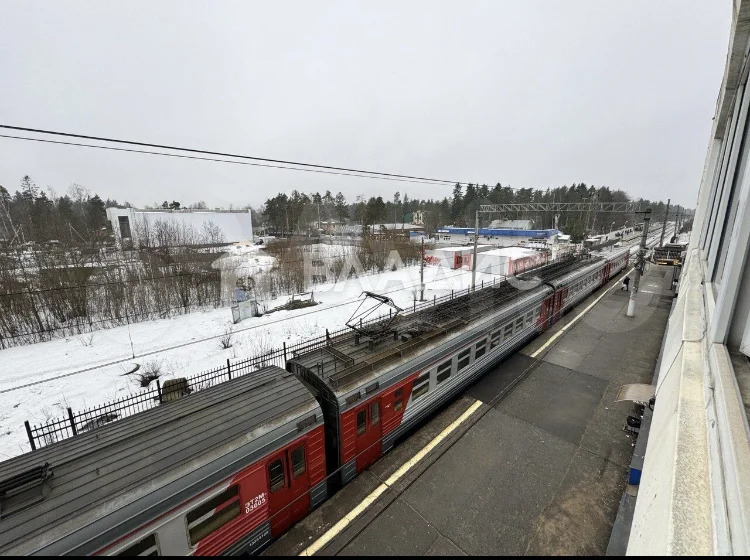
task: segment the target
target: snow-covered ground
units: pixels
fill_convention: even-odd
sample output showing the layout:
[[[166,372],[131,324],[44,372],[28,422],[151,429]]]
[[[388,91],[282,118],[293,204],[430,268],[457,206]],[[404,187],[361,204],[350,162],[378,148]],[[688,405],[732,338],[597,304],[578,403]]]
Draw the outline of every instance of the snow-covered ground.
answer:
[[[221,270],[232,270],[237,274],[252,275],[270,270],[276,261],[274,257],[261,253],[262,248],[249,242],[232,244],[227,250],[226,254],[216,260],[212,263],[212,267]]]
[[[139,363],[142,369],[159,368],[162,378],[189,376],[221,365],[228,359],[241,359],[281,346],[284,341],[291,344],[343,327],[358,305],[361,292],[367,290],[390,295],[399,306],[409,308],[419,289],[419,266],[386,272],[315,286],[315,298],[321,305],[293,311],[279,311],[232,325],[230,308],[197,312],[176,317],[102,330],[93,333],[25,346],[0,350],[0,461],[30,450],[23,423],[28,419],[33,426],[50,418],[64,418],[66,406],[79,411],[141,390],[134,375],[126,375]],[[470,271],[425,267],[425,297],[429,299],[469,287],[471,280]],[[245,260],[237,264],[256,272],[272,265],[272,258],[261,254],[252,246],[236,248],[228,258]],[[231,326],[234,331],[232,348],[223,349],[219,340]],[[268,309],[286,303],[290,297],[284,296],[267,303]],[[477,272],[477,283],[493,281],[494,275]],[[324,249],[330,255],[337,249]]]

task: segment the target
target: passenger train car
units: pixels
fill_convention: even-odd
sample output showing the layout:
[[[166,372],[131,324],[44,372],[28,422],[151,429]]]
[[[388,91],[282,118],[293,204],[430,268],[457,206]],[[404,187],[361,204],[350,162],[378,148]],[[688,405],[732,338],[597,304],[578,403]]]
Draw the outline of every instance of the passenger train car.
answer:
[[[284,369],[269,367],[13,459],[0,464],[0,554],[153,555],[204,555],[256,553],[387,451],[403,435],[520,346],[549,327],[580,300],[611,279],[628,264],[629,250],[625,249],[608,257],[560,263],[475,291],[384,324],[383,329],[332,338],[319,348],[290,357]]]

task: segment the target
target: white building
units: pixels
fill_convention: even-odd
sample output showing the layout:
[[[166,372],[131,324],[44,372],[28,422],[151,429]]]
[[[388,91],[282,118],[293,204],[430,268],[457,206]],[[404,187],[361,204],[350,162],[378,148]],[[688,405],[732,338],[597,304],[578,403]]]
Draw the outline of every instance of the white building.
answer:
[[[184,210],[117,208],[108,208],[106,214],[112,226],[118,248],[149,245],[156,246],[167,244],[190,245],[221,243],[228,243],[253,240],[251,210],[226,211],[222,210]]]
[[[713,117],[703,114],[703,123],[712,125],[689,245],[663,344],[655,385],[656,396],[628,546],[627,555],[750,555],[750,427],[747,420],[750,409],[750,157],[750,91],[748,87],[750,35],[750,0],[726,2],[733,12],[725,70]]]
[[[455,269],[462,268],[471,258],[473,254],[473,247],[467,246],[462,246],[458,247],[437,247],[433,249],[425,250],[425,263],[429,265],[437,266],[450,269]],[[492,246],[486,245],[478,245],[477,251],[482,252],[492,249]]]
[[[546,264],[547,260],[547,253],[531,249],[516,247],[506,247],[508,248],[495,249],[483,252],[477,254],[477,265],[476,270],[480,272],[510,276],[521,273],[532,268]],[[468,263],[471,267],[471,254]]]

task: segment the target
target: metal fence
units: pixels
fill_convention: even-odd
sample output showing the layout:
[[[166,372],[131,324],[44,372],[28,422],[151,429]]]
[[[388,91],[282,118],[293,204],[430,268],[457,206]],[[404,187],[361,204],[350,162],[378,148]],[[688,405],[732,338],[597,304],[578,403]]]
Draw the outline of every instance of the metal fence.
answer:
[[[66,417],[48,420],[40,425],[31,425],[28,420],[24,422],[31,449],[34,450],[79,434],[85,433],[112,422],[155,407],[169,400],[165,395],[161,382],[157,379],[152,385],[140,392],[101,405],[75,412],[68,406]],[[346,327],[333,331],[326,330],[325,335],[292,345],[284,343],[282,347],[254,357],[238,360],[227,359],[224,365],[186,378],[187,382],[188,392],[197,392],[237,377],[248,375],[265,367],[274,365],[285,369],[287,360],[291,359],[297,355],[320,348],[334,341],[339,337],[351,334],[352,330]],[[471,288],[467,288],[421,302],[414,300],[411,309],[404,310],[404,315],[410,315],[470,293]],[[361,323],[366,325],[385,320],[389,316],[382,315]],[[486,285],[482,281],[476,288],[481,290]],[[496,278],[491,284],[504,280]]]

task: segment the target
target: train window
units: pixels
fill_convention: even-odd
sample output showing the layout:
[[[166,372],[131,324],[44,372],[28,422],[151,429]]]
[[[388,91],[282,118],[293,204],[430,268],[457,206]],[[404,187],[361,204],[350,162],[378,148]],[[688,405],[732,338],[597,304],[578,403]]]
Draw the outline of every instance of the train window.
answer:
[[[142,539],[116,554],[118,556],[159,556],[156,539],[156,535],[152,534]]]
[[[426,383],[418,387],[415,387],[413,391],[412,398],[414,400],[416,400],[429,391],[429,383]]]
[[[502,329],[497,331],[491,334],[490,349],[494,348],[500,344],[502,340]]]
[[[477,359],[484,355],[486,351],[486,346],[487,342],[485,338],[476,344],[475,355],[475,359]]]
[[[412,394],[412,400],[416,400],[423,395],[429,390],[429,372],[426,372],[421,375],[415,380],[413,389]]]
[[[305,454],[304,446],[302,444],[291,452],[292,472],[293,478],[295,479],[304,474],[306,469]]]
[[[464,350],[458,354],[457,361],[457,372],[469,365],[470,359],[470,347],[469,349]]]
[[[445,380],[451,375],[452,365],[452,360],[448,360],[438,366],[437,371],[437,382],[438,384]]]
[[[268,469],[269,469],[270,490],[272,494],[285,486],[285,479],[282,459],[277,459],[270,464]]]
[[[235,485],[189,512],[186,517],[188,528],[190,544],[195,545],[204,538],[240,515],[239,488]],[[281,466],[281,461],[277,461]]]
[[[394,411],[398,412],[402,409],[403,403],[403,390],[401,389],[397,389],[394,394]]]
[[[525,320],[526,324],[530,325],[533,324],[534,312],[533,310],[526,313]]]
[[[366,409],[361,409],[357,414],[356,420],[357,422],[357,435],[362,436],[366,431]]]
[[[371,416],[370,422],[371,426],[376,425],[379,421],[379,402],[375,402],[370,405],[370,418]]]
[[[513,332],[513,325],[514,324],[510,323],[504,326],[504,333],[503,335],[505,340],[506,340],[512,336]]]
[[[515,321],[515,330],[516,332],[520,331],[523,327],[524,323],[524,318],[522,317],[518,317]]]

